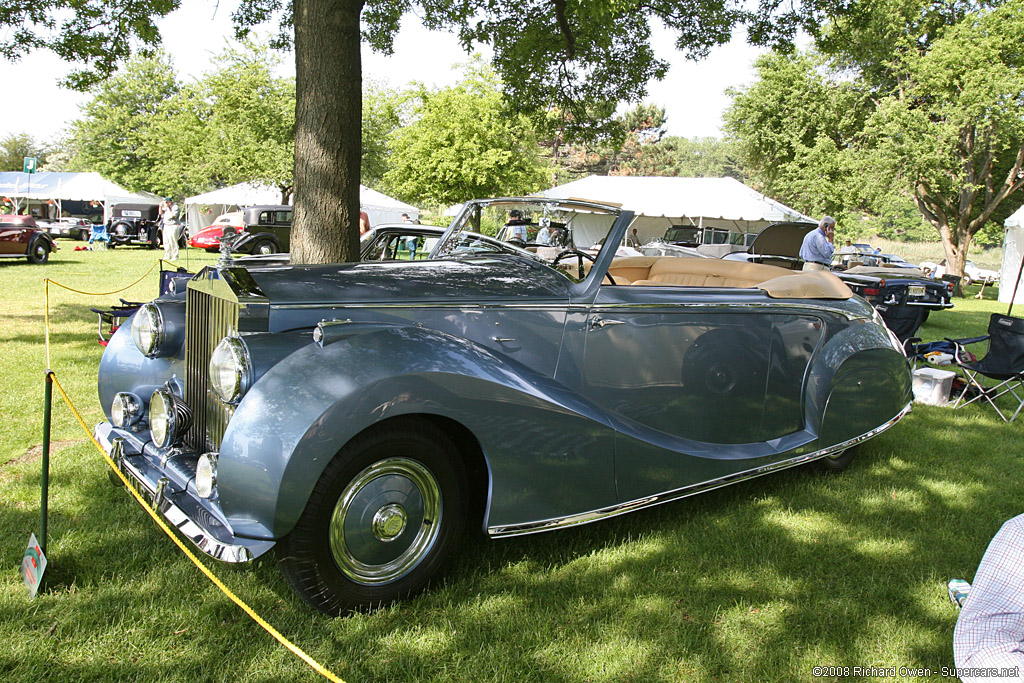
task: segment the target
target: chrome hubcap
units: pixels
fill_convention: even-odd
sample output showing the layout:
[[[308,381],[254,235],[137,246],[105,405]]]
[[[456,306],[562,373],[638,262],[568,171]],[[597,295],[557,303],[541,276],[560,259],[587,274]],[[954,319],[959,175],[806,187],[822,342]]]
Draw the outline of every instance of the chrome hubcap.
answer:
[[[381,508],[374,516],[372,527],[374,535],[380,540],[386,542],[390,542],[400,535],[405,528],[407,520],[406,512],[400,505],[394,504],[390,504]]]
[[[329,539],[331,554],[340,571],[353,582],[364,585],[377,585],[400,579],[417,566],[430,552],[437,540],[441,526],[443,511],[439,484],[431,471],[420,462],[406,458],[389,458],[374,463],[355,476],[343,490],[332,513],[329,530]]]

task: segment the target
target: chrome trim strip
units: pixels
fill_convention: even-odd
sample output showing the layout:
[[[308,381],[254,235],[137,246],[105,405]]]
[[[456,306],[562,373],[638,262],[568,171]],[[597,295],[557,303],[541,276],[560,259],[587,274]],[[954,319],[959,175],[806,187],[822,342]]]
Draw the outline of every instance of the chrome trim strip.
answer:
[[[557,518],[519,524],[491,526],[487,528],[487,535],[495,538],[530,534],[584,524],[650,507],[747,480],[779,470],[801,465],[849,448],[873,437],[894,425],[911,410],[912,404],[908,403],[895,417],[870,432],[822,450],[798,456],[779,462],[667,492],[588,512]]]
[[[780,303],[774,300],[769,302],[755,301],[744,303],[714,302],[671,302],[625,303],[567,304],[559,302],[548,304],[533,304],[498,302],[492,303],[449,303],[440,301],[431,303],[392,303],[382,302],[323,304],[291,304],[271,305],[271,310],[307,310],[311,309],[334,310],[346,310],[367,308],[380,309],[437,309],[476,310],[497,308],[508,309],[546,311],[552,310],[574,312],[632,309],[738,309],[769,308],[773,310],[789,310],[838,314],[850,320],[871,320],[858,312],[847,311],[840,307],[832,307],[815,304]]]
[[[151,486],[134,466],[129,463],[127,457],[121,456],[118,462],[119,468],[132,485],[134,489],[166,519],[168,523],[189,539],[196,547],[212,558],[229,563],[238,563],[249,562],[270,550],[275,543],[271,541],[254,540],[248,545],[225,543],[214,538],[212,534],[190,518],[179,506],[169,501],[166,496],[167,480],[163,478],[157,487]],[[94,436],[108,454],[114,449],[110,437],[111,431],[105,423],[99,423],[94,430]]]

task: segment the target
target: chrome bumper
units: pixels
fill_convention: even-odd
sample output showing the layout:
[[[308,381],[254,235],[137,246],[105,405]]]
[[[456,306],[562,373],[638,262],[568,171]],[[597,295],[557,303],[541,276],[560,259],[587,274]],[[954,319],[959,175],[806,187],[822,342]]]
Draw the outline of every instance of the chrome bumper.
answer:
[[[94,436],[137,492],[173,526],[199,549],[212,558],[229,563],[249,562],[267,552],[275,545],[275,541],[242,538],[235,536],[219,508],[196,496],[193,480],[182,472],[163,467],[168,462],[145,452],[144,443],[128,432],[116,429],[110,423],[99,423],[94,430]]]

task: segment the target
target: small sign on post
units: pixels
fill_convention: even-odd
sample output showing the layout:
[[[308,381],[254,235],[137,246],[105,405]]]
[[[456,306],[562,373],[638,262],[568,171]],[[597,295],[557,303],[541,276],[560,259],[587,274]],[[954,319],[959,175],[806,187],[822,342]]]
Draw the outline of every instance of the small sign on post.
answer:
[[[30,598],[35,598],[39,589],[47,563],[45,555],[38,543],[34,533],[30,535],[28,547],[24,555],[21,567],[21,572],[24,582],[28,588],[30,593]]]
[[[27,174],[31,174],[35,173],[38,163],[38,159],[34,157],[23,157],[23,172]]]

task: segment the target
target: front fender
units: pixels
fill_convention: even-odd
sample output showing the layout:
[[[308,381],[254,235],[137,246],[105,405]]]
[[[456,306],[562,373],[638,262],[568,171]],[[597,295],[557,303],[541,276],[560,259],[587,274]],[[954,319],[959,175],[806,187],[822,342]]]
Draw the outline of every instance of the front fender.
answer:
[[[349,440],[370,426],[401,415],[435,415],[454,420],[469,430],[481,445],[491,479],[489,524],[506,524],[555,517],[615,503],[613,460],[614,433],[602,411],[520,364],[461,339],[416,327],[388,327],[347,337],[321,347],[312,343],[294,352],[261,376],[239,404],[224,436],[218,466],[219,501],[236,534],[258,538],[279,538],[292,529],[325,466]]]
[[[169,380],[176,377],[180,379],[184,378],[184,360],[181,356],[161,358],[148,358],[139,351],[131,337],[131,328],[134,315],[123,322],[110,338],[101,358],[98,371],[98,394],[101,406],[108,422],[110,418],[111,401],[116,393],[125,391],[136,393],[147,407],[153,390],[162,386]]]

